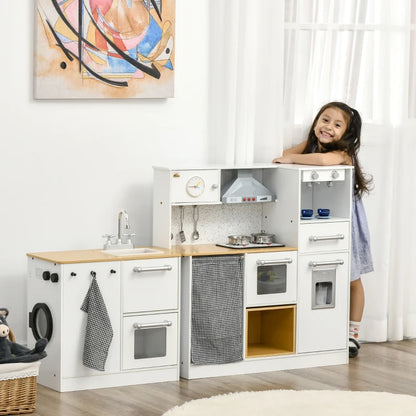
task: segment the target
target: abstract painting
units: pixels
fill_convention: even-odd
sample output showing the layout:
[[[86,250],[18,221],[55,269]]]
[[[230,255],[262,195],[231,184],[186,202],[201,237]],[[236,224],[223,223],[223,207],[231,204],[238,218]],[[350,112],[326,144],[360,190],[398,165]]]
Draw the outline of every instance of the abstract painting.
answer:
[[[36,28],[34,78],[34,91],[36,99],[144,98],[164,98],[173,97],[174,79],[175,0],[36,0]]]

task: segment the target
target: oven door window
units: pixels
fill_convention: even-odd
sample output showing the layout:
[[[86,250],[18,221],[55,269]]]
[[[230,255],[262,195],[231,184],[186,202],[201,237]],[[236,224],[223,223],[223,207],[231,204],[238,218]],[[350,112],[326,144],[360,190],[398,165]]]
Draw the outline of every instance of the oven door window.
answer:
[[[154,328],[136,329],[134,333],[134,359],[140,359],[149,358],[162,357],[166,356],[167,334],[167,330],[166,327],[157,327],[159,328]]]
[[[278,265],[272,265],[258,266],[257,271],[257,295],[263,295],[285,293],[287,292],[287,264],[280,264]]]

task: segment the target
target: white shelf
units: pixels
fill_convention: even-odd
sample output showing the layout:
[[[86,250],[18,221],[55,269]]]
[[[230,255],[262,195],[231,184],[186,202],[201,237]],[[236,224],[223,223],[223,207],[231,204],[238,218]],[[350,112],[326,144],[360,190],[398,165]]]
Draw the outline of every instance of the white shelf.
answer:
[[[309,220],[303,219],[300,218],[300,224],[315,224],[319,223],[320,224],[324,223],[343,222],[349,221],[349,218],[339,217],[332,217],[327,219],[315,218]]]

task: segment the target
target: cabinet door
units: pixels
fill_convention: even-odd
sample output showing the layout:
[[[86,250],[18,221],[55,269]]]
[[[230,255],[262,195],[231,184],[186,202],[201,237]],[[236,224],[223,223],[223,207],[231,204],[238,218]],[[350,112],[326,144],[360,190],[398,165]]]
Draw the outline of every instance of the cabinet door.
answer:
[[[178,258],[162,258],[156,259],[135,260],[122,262],[122,285],[123,313],[132,313],[148,311],[171,310],[178,308],[179,286],[179,262]]]
[[[343,349],[347,347],[347,328],[349,297],[349,253],[338,253],[298,256],[298,302],[297,349],[298,353]]]
[[[176,205],[183,204],[219,203],[220,199],[220,171],[215,169],[204,169],[202,170],[192,170],[172,171],[171,174],[170,184],[171,188],[171,202]]]
[[[297,253],[293,251],[287,251],[283,252],[261,253],[246,254],[245,269],[246,301],[247,306],[265,306],[285,304],[296,302]]]
[[[123,340],[122,369],[124,370],[176,365],[178,362],[178,313],[171,313],[169,314],[155,314],[128,316],[123,318]]]
[[[96,279],[111,321],[113,336],[105,366],[105,372],[115,372],[120,371],[120,262],[104,262],[100,263],[69,264],[63,266],[63,301],[62,340],[62,354],[63,377],[75,377],[102,374],[102,372],[84,366],[82,361],[87,320],[87,313],[80,309],[92,281],[91,271],[96,272]]]

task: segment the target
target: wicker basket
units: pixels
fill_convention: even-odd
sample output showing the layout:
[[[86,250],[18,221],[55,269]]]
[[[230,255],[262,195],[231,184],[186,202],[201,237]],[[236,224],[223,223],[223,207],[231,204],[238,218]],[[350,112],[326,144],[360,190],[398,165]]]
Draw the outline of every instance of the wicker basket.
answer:
[[[0,415],[9,415],[31,413],[35,411],[36,399],[37,377],[40,362],[36,362],[21,366],[16,369],[15,367],[9,367],[9,371],[3,367],[9,366],[13,366],[13,364],[0,364],[0,371]]]

